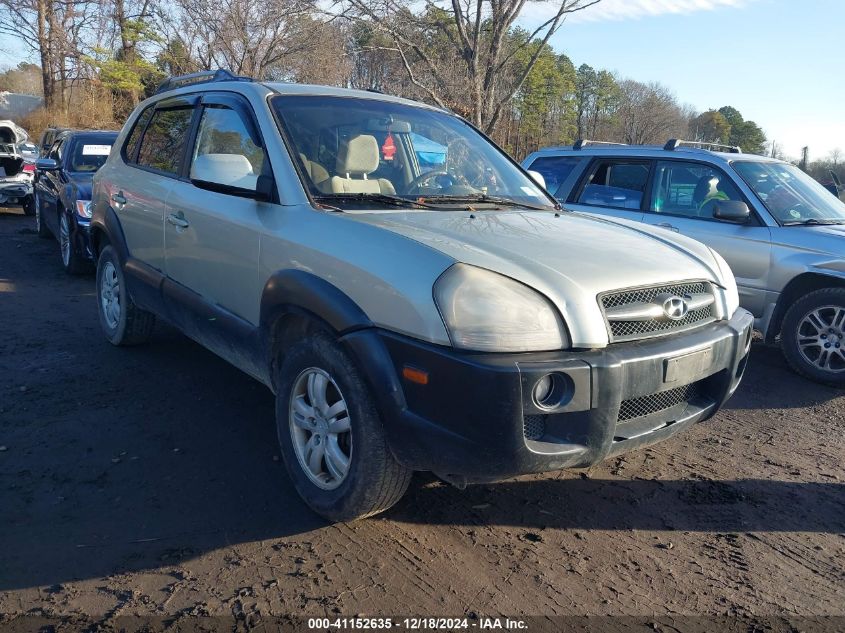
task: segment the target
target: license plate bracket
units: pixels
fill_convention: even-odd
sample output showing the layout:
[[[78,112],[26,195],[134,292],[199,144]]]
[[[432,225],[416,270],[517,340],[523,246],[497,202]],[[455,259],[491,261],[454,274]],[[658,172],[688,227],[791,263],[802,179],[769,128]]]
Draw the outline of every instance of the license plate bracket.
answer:
[[[681,381],[686,382],[690,382],[707,370],[711,364],[712,354],[712,348],[705,348],[700,350],[664,360],[664,382],[668,383]]]

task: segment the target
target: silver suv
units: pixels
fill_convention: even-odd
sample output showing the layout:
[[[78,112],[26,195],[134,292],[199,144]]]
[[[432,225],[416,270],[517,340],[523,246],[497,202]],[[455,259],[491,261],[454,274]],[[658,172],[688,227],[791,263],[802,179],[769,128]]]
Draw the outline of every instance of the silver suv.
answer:
[[[550,192],[568,208],[621,220],[642,222],[653,226],[655,234],[671,241],[678,234],[688,235],[715,249],[728,261],[737,281],[741,305],[753,313],[756,327],[770,344],[779,341],[786,358],[795,371],[818,382],[845,386],[845,204],[798,168],[783,161],[741,153],[739,148],[672,140],[664,146],[632,146],[582,141],[570,147],[544,149],[525,158],[524,167],[541,172]]]
[[[438,108],[370,92],[252,81],[220,71],[170,80],[132,114],[95,179],[91,231],[96,260],[99,319],[107,339],[117,346],[146,341],[158,316],[269,387],[275,393],[278,436],[287,469],[299,493],[314,510],[331,520],[348,520],[384,511],[403,495],[413,470],[430,471],[457,485],[593,463],[624,451],[654,443],[714,414],[737,387],[745,367],[751,336],[752,316],[739,307],[734,279],[726,263],[708,248],[688,238],[658,239],[615,222],[563,211],[518,165],[464,120]]]

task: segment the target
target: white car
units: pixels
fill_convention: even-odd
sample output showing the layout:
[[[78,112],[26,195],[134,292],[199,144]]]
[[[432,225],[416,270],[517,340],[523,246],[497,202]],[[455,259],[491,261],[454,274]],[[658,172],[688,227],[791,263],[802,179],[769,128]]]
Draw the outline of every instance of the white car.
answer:
[[[33,192],[33,181],[35,172],[34,157],[28,156],[26,146],[27,132],[10,120],[1,120],[0,125],[0,206],[21,206],[27,215],[34,215]]]

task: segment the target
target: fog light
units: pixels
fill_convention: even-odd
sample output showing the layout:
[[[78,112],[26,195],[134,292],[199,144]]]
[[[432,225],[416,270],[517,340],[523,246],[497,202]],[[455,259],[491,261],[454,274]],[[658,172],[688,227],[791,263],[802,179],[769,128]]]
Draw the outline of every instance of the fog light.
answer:
[[[547,400],[552,391],[553,383],[552,375],[545,375],[537,382],[534,388],[534,399],[536,403],[542,403]]]
[[[574,390],[574,384],[571,378],[564,374],[558,373],[543,375],[535,384],[532,393],[534,404],[541,409],[554,409],[569,402],[573,396]]]

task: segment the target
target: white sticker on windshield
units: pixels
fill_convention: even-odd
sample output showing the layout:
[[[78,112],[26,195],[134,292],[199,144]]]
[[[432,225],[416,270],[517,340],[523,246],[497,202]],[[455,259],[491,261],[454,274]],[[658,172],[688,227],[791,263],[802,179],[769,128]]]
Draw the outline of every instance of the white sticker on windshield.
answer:
[[[82,155],[92,155],[109,156],[111,149],[112,145],[91,145],[85,144],[82,151]]]

